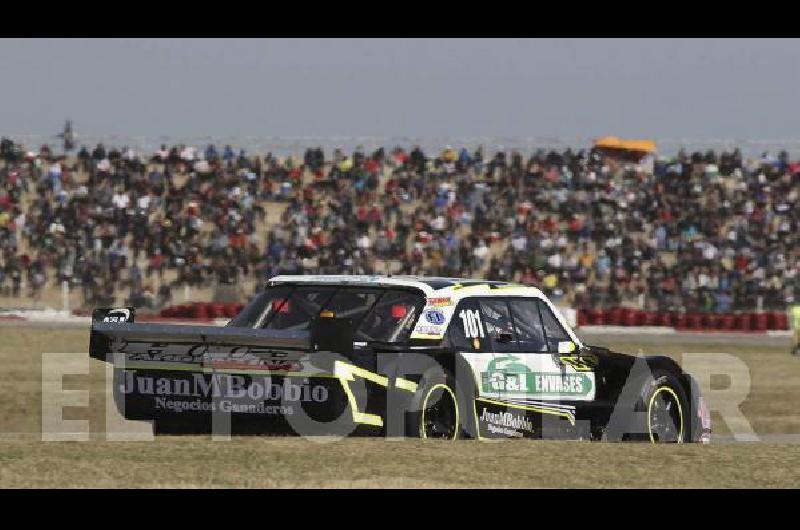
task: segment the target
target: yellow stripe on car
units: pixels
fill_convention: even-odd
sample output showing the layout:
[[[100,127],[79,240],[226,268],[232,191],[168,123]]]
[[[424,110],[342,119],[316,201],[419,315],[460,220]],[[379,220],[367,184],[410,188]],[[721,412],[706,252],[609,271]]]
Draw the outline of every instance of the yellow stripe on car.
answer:
[[[395,380],[395,387],[404,390],[414,393],[417,392],[418,384],[410,380],[398,377]]]
[[[346,395],[352,411],[352,415],[354,423],[371,425],[380,427],[383,426],[383,419],[378,415],[359,411],[355,397],[350,387],[349,382],[355,381],[355,377],[359,377],[373,382],[384,387],[388,387],[388,378],[380,375],[344,362],[338,360],[334,362],[334,376],[338,378]]]

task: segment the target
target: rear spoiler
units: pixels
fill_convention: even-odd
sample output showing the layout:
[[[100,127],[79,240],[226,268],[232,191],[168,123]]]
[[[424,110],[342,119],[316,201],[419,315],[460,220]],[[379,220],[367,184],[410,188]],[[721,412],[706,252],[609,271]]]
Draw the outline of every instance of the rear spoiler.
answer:
[[[283,350],[308,351],[331,350],[346,354],[352,351],[352,328],[349,319],[321,318],[316,320],[309,331],[299,331],[192,325],[178,325],[133,323],[135,312],[133,308],[123,309],[97,309],[93,311],[90,335],[90,357],[105,361],[108,353],[112,351],[112,342],[143,342],[227,346],[240,346],[278,349]]]

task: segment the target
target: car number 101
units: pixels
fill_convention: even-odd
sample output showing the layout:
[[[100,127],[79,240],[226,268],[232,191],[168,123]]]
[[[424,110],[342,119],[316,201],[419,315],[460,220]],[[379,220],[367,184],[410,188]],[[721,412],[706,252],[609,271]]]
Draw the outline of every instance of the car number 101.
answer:
[[[459,312],[459,316],[461,319],[463,324],[465,336],[468,338],[483,338],[484,334],[483,327],[481,322],[479,310],[475,309],[475,310],[464,309]]]

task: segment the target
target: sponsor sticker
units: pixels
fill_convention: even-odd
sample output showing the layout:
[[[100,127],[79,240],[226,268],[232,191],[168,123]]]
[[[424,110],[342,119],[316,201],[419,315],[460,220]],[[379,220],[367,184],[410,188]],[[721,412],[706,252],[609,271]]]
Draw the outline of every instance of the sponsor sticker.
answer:
[[[214,374],[209,377],[199,373],[194,373],[188,378],[157,377],[141,375],[127,369],[118,384],[118,391],[124,396],[152,396],[154,408],[176,412],[193,411],[213,411],[218,409],[224,412],[291,415],[293,411],[292,405],[304,402],[324,403],[329,400],[329,390],[324,385],[310,384],[307,379],[297,384],[286,377],[280,384],[267,377],[246,378],[240,375],[222,374]]]
[[[426,321],[430,323],[435,325],[440,326],[444,324],[446,320],[444,313],[440,310],[436,309],[432,309],[425,311],[425,315]]]
[[[427,307],[438,307],[453,306],[453,300],[448,297],[437,297],[433,298],[427,298]]]
[[[452,318],[454,306],[443,306],[440,308],[435,308],[427,307],[421,312],[411,336],[413,338],[419,335],[423,335],[441,337],[446,333],[448,325]]]
[[[107,315],[103,318],[103,322],[118,323],[123,323],[127,322],[130,318],[130,310],[126,308],[121,309],[116,309],[109,311]]]
[[[535,431],[533,422],[526,417],[524,413],[519,413],[515,411],[499,411],[493,412],[482,406],[482,410],[478,418],[484,428],[484,432],[491,437],[498,436],[519,437],[523,437],[527,435],[533,435]]]
[[[431,335],[442,336],[445,332],[445,327],[441,326],[419,325],[415,328],[413,335]]]
[[[286,359],[284,355],[277,353],[251,353],[249,348],[236,347],[232,350],[222,351],[204,351],[196,345],[166,344],[150,343],[144,352],[126,354],[126,362],[166,363],[188,363],[197,364],[199,368],[262,371],[299,372],[305,369],[306,362],[298,359]]]
[[[588,373],[562,373],[534,372],[528,366],[521,362],[519,357],[512,355],[508,355],[495,358],[488,363],[487,370],[481,374],[482,388],[484,392],[514,394],[552,395],[570,397],[585,397],[590,395],[593,388],[592,379]]]

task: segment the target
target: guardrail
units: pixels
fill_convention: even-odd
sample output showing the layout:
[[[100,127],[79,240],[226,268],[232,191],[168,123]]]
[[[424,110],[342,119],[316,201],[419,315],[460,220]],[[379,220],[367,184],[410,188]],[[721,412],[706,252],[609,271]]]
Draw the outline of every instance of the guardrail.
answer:
[[[238,314],[245,305],[240,303],[194,302],[192,303],[171,306],[161,310],[160,315],[163,318],[192,319],[199,319],[203,320],[223,318],[232,318]]]
[[[593,310],[581,309],[577,311],[577,323],[579,327],[587,325],[600,326],[657,326],[670,327],[680,331],[726,331],[757,332],[789,330],[788,314],[780,311],[744,313],[710,313],[688,312],[654,312],[625,308],[611,308],[603,310]]]

